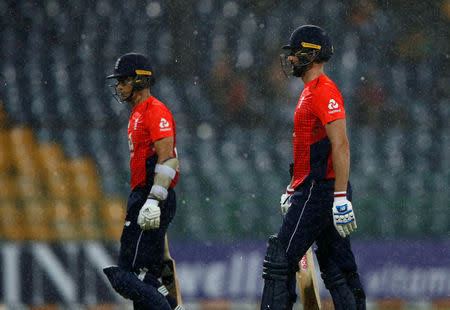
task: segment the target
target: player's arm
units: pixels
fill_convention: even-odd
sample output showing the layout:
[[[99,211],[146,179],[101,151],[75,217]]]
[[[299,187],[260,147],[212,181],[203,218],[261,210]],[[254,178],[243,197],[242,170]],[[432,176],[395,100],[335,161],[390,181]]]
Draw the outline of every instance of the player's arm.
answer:
[[[159,202],[166,199],[168,195],[168,189],[172,181],[175,177],[178,166],[178,159],[173,156],[174,137],[165,137],[154,142],[155,151],[158,156],[157,165],[156,163],[155,170],[154,180],[148,199],[140,211],[138,218],[138,224],[145,230],[158,228],[160,223],[160,213]]]
[[[354,214],[352,204],[347,198],[347,185],[349,177],[350,159],[350,151],[349,144],[346,132],[346,120],[343,118],[332,121],[326,124],[325,127],[328,137],[331,143],[333,168],[335,173],[335,186],[333,208],[333,222],[336,229],[341,236],[345,237],[357,228]]]
[[[335,175],[335,192],[343,192],[347,190],[347,185],[349,177],[350,159],[350,149],[346,131],[346,121],[343,117],[342,119],[338,119],[326,124],[325,127],[328,137],[331,143],[332,155],[332,160],[333,168]]]
[[[155,173],[153,185],[150,191],[150,196],[154,196],[159,200],[166,200],[168,192],[167,191],[172,181],[175,177],[178,166],[178,159],[175,157],[173,157],[173,153],[174,137],[168,137],[162,138],[154,142],[155,150],[158,156],[157,163],[155,167]]]
[[[158,159],[157,164],[161,164],[166,160],[172,157],[173,157],[174,141],[174,137],[165,137],[154,142],[154,144],[155,150],[158,156]]]

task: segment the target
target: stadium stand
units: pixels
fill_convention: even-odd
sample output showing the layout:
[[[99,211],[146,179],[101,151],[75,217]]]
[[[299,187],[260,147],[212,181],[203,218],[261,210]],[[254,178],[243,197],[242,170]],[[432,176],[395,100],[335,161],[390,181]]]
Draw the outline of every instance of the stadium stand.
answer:
[[[60,240],[97,240],[101,239],[116,240],[120,237],[120,230],[125,214],[125,202],[123,198],[116,198],[104,194],[101,190],[96,168],[91,159],[80,157],[71,159],[67,158],[60,144],[55,142],[47,143],[42,143],[36,140],[33,131],[28,127],[21,126],[1,129],[0,138],[1,153],[0,178],[0,200],[2,212],[0,223],[0,237],[5,240],[39,240],[43,241]]]
[[[118,55],[133,50],[148,54],[154,63],[157,82],[152,92],[174,111],[178,132],[177,142],[181,165],[181,175],[177,193],[179,201],[178,215],[171,229],[172,238],[220,239],[233,237],[262,238],[277,229],[280,219],[276,217],[279,195],[289,180],[291,113],[302,87],[301,82],[279,76],[278,59],[279,48],[298,24],[318,23],[330,31],[336,49],[328,73],[336,80],[345,98],[352,151],[352,179],[359,223],[355,237],[439,237],[449,233],[448,204],[449,168],[446,156],[449,152],[449,135],[448,64],[444,53],[446,41],[437,35],[448,26],[449,16],[443,1],[428,3],[417,1],[408,8],[408,14],[419,14],[427,27],[401,13],[397,3],[376,0],[346,3],[326,0],[315,2],[234,1],[198,1],[192,6],[176,5],[177,1],[50,1],[37,2],[23,0],[2,4],[0,38],[0,98],[3,103],[0,112],[0,200],[2,204],[1,239],[119,239],[118,223],[123,216],[128,190],[128,150],[126,135],[129,108],[114,101],[104,80]],[[379,218],[385,209],[395,210],[396,218]],[[429,213],[426,222],[418,223],[418,212]],[[28,227],[18,224],[31,219],[34,224]]]

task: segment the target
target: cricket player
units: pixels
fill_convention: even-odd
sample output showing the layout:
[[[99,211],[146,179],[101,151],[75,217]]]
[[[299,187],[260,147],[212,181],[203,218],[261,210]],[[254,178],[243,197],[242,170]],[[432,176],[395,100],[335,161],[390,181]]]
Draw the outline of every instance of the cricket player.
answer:
[[[175,122],[169,109],[160,101],[151,95],[150,88],[155,82],[153,71],[148,58],[141,54],[135,53],[128,53],[118,58],[115,65],[114,72],[108,79],[116,79],[117,83],[114,86],[116,98],[121,102],[131,104],[132,110],[128,125],[128,139],[130,155],[131,181],[131,192],[128,199],[126,217],[121,239],[118,266],[106,267],[104,271],[115,290],[124,297],[133,300],[134,309],[159,309],[163,310],[176,309],[183,309],[177,303],[176,299],[169,296],[166,288],[161,282],[165,237],[167,229],[176,212],[176,198],[174,188],[177,183],[179,172],[176,148],[176,133]]]
[[[349,234],[356,229],[356,221],[351,202],[351,190],[349,182],[350,151],[346,131],[346,122],[343,98],[337,87],[329,77],[324,74],[324,65],[333,55],[333,47],[327,34],[320,27],[312,25],[303,25],[292,33],[288,45],[282,47],[289,53],[282,56],[282,64],[293,76],[302,78],[304,85],[304,89],[297,104],[294,116],[293,141],[293,152],[294,162],[292,179],[281,199],[282,210],[286,211],[279,233],[269,239],[263,270],[264,286],[261,309],[291,309],[296,300],[295,287],[295,274],[298,269],[298,262],[315,241],[317,247],[316,254],[324,283],[331,295],[336,310],[365,310],[365,294],[358,275],[356,262],[350,244]]]

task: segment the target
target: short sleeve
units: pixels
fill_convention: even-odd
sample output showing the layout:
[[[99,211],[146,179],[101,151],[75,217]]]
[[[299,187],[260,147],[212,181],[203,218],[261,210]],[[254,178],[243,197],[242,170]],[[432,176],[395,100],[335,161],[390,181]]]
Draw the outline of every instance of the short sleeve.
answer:
[[[322,126],[332,121],[345,118],[345,113],[343,101],[342,96],[338,93],[333,92],[319,89],[315,92],[313,96],[312,109],[313,114],[321,120]]]
[[[159,105],[154,105],[151,109],[147,110],[146,115],[146,119],[145,124],[149,131],[152,141],[156,141],[163,138],[170,137],[174,136],[174,129],[175,127],[173,123],[173,118],[169,110],[165,106]]]

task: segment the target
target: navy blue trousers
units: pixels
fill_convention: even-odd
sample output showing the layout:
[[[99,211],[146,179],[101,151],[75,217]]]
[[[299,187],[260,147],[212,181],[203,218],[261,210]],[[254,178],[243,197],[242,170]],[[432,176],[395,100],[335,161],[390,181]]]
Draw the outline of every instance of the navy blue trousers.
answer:
[[[357,271],[357,267],[350,243],[349,237],[343,238],[337,232],[333,224],[332,213],[332,207],[334,199],[334,180],[328,179],[329,180],[314,181],[302,184],[297,188],[291,199],[291,205],[284,217],[278,236],[286,251],[286,253],[292,273],[290,289],[291,293],[295,293],[295,273],[298,269],[298,263],[307,250],[315,242],[317,246],[317,256],[319,265],[321,272],[327,274],[327,272],[336,273],[338,268],[341,273],[345,274]],[[349,184],[348,193],[348,199],[351,200],[351,189]]]
[[[153,279],[160,278],[163,264],[164,244],[164,240],[167,229],[175,214],[176,210],[176,197],[174,189],[169,189],[167,199],[160,203],[161,212],[160,225],[159,229],[146,230],[142,230],[137,223],[137,219],[141,208],[147,199],[150,189],[146,187],[138,187],[131,191],[128,199],[125,223],[120,242],[119,263],[119,267],[128,271],[132,271],[139,275],[144,267],[147,269],[147,274],[151,275]]]

